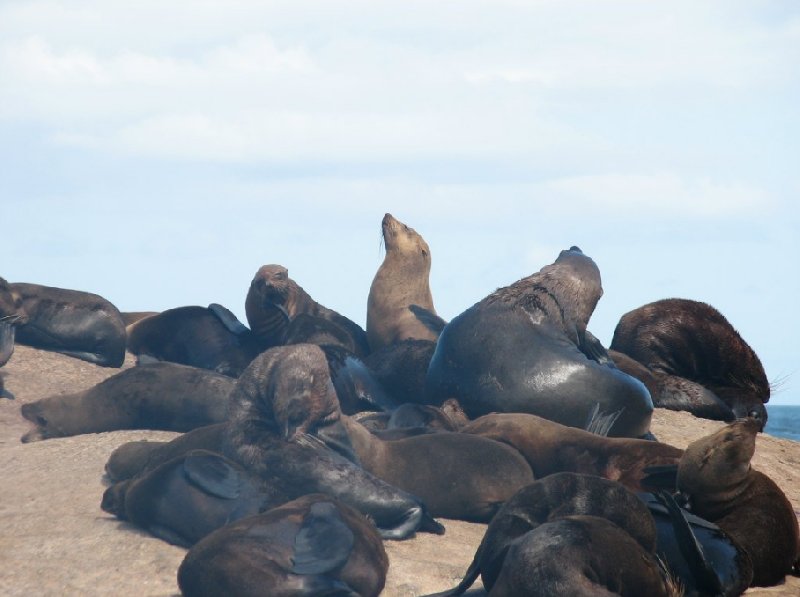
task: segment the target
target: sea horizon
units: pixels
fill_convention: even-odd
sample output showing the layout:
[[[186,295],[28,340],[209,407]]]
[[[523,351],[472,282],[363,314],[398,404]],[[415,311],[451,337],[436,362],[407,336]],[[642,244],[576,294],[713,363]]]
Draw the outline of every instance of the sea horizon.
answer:
[[[767,405],[768,419],[764,432],[773,436],[800,442],[800,405]]]

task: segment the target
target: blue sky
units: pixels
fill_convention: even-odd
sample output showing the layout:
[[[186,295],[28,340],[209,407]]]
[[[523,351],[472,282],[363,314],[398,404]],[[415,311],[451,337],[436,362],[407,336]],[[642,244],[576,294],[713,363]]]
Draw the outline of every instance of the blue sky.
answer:
[[[576,243],[598,263],[605,291],[589,326],[606,345],[621,314],[660,297],[682,297],[705,301],[719,308],[760,356],[771,380],[783,382],[771,403],[800,403],[798,300],[800,153],[800,5],[789,2],[748,1],[647,3],[634,1],[260,2],[243,0],[175,2],[5,1],[0,4],[0,221],[4,235],[0,274],[10,281],[25,281],[97,292],[125,310],[152,310],[220,301],[242,318],[248,282],[261,264],[280,263],[317,300],[364,325],[369,284],[381,261],[380,219],[388,211],[423,234],[432,250],[431,284],[437,311],[448,320],[490,292],[551,263],[561,249]]]

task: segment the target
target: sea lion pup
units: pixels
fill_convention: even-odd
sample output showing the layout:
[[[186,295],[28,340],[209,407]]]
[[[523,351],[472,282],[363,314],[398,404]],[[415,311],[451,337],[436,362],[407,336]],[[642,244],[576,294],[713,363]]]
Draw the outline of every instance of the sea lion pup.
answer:
[[[751,468],[750,462],[755,450],[755,440],[761,424],[754,417],[735,421],[711,435],[699,439],[688,446],[678,466],[677,481],[680,492],[687,496],[693,513],[718,525],[753,561],[753,586],[769,586],[781,582],[797,562],[800,555],[800,535],[797,518],[790,502],[774,481],[764,474]]]
[[[583,427],[593,406],[598,405],[601,413],[622,412],[609,434],[613,436],[640,437],[648,433],[653,407],[648,391],[641,382],[614,367],[602,345],[585,328],[602,292],[599,270],[593,261],[575,246],[560,253],[555,262],[507,287],[499,289],[450,321],[440,335],[426,377],[426,401],[437,405],[449,398],[457,399],[469,417],[474,418],[490,412],[510,412],[531,413],[572,427]]]
[[[385,441],[374,435],[355,420],[343,416],[348,435],[362,467],[379,478],[422,499],[433,516],[477,522],[488,522],[502,504],[524,486],[532,482],[534,478],[529,466],[519,452],[499,442],[473,435],[446,432],[418,435],[392,441]]]
[[[260,342],[261,350],[283,344],[290,325],[299,314],[306,314],[325,319],[340,327],[352,339],[353,351],[357,356],[365,356],[369,351],[366,334],[360,326],[341,314],[318,303],[293,280],[288,275],[288,270],[279,264],[263,265],[256,273],[249,288],[245,304],[246,315],[250,328]]]
[[[462,581],[455,588],[437,595],[460,595],[472,585],[479,574],[489,595],[593,595],[613,593],[627,595],[671,595],[669,585],[654,556],[656,541],[655,524],[646,505],[631,492],[618,483],[590,475],[559,473],[539,480],[521,489],[505,503],[492,520]]]
[[[430,318],[442,320],[436,315],[429,283],[431,260],[430,250],[424,239],[413,229],[386,213],[382,221],[382,234],[386,252],[384,260],[376,273],[371,285],[368,298],[366,330],[370,349],[374,351],[408,338],[436,341],[439,333],[409,308],[414,305],[419,313],[427,313]]]
[[[16,336],[17,343],[64,354],[106,367],[119,367],[124,363],[126,340],[125,326],[119,311],[111,302],[98,295],[81,291],[24,283],[12,283],[7,285],[10,292],[18,302],[19,308],[27,320],[17,325]],[[0,311],[0,316],[9,315]]]
[[[610,348],[626,355],[645,367],[652,377],[649,386],[654,405],[675,410],[686,410],[700,417],[727,421],[748,416],[761,420],[762,430],[768,417],[764,404],[770,399],[770,385],[758,356],[720,312],[708,304],[691,300],[674,298],[661,300],[640,307],[623,315],[615,329]],[[612,356],[620,368],[648,383],[636,369]]]
[[[374,520],[384,538],[399,539],[408,537],[418,529],[441,533],[444,529],[428,515],[422,503],[415,497],[381,480],[360,467],[341,418],[341,412],[322,348],[311,343],[272,348],[259,355],[239,378],[229,397],[229,418],[223,441],[223,453],[294,498],[307,493],[322,492],[337,498],[354,507]]]
[[[389,561],[380,538],[373,524],[357,511],[341,502],[321,494],[311,494],[258,515],[237,521],[216,531],[195,545],[187,554],[178,571],[178,583],[184,597],[216,597],[222,595],[249,597],[268,595],[276,597],[319,596],[350,596],[377,597],[384,587]]]
[[[633,491],[640,491],[647,488],[641,484],[647,476],[646,467],[676,465],[683,454],[682,450],[660,442],[631,438],[609,438],[580,429],[567,426],[533,415],[521,413],[494,413],[475,419],[462,427],[460,432],[480,435],[498,441],[506,443],[515,448],[525,457],[537,479],[562,471],[591,474],[617,481]]]
[[[36,426],[21,438],[22,443],[52,438],[124,429],[153,429],[177,431],[187,431],[201,426],[224,421],[227,416],[227,397],[236,380],[207,370],[166,362],[162,362],[126,369],[86,390],[70,394],[50,396],[21,406],[21,415]]]
[[[289,500],[285,495],[247,473],[243,468],[219,454],[204,450],[193,450],[187,454],[173,459],[138,477],[117,483],[105,490],[100,508],[122,520],[127,521],[172,544],[189,547],[213,531],[235,520],[257,514]]]
[[[227,308],[213,302],[208,308],[199,306],[187,306],[170,309],[142,319],[128,328],[128,351],[137,356],[137,364],[155,361],[167,361],[210,370],[236,378],[260,351],[255,336]]]

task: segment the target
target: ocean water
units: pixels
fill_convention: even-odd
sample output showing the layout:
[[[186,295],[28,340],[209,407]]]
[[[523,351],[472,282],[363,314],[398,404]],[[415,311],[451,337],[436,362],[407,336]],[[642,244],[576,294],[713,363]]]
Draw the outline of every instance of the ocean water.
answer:
[[[796,441],[800,441],[800,405],[767,405],[768,420],[764,432],[771,435]]]

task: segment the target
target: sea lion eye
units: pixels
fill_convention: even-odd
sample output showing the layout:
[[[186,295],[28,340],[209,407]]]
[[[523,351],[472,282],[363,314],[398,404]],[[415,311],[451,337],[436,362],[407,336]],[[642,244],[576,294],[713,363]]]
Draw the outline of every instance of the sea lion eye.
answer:
[[[428,252],[424,249],[421,250],[423,256],[427,257],[428,256]]]

